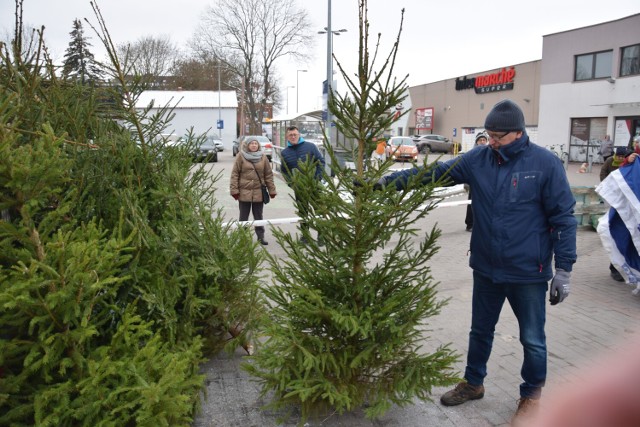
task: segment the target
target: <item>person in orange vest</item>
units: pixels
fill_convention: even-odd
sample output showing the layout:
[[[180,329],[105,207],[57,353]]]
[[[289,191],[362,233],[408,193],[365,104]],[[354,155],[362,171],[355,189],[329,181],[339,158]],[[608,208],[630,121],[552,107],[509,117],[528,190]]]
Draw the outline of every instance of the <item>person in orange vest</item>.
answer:
[[[372,154],[372,158],[378,162],[378,165],[383,162],[386,161],[386,141],[382,138],[378,141],[377,142],[377,137],[373,137],[373,141],[377,143],[376,148]]]

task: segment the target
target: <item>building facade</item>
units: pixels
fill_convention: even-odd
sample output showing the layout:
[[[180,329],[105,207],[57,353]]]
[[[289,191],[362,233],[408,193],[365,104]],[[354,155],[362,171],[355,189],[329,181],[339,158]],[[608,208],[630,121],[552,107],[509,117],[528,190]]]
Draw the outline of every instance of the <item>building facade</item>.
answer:
[[[507,97],[517,103],[523,110],[528,133],[534,141],[537,135],[541,60],[521,64],[509,65],[502,68],[413,87],[409,88],[412,110],[408,118],[408,135],[433,133],[442,135],[460,144],[463,152],[473,147],[476,133],[484,130],[484,119],[494,104]]]
[[[568,147],[569,160],[579,162],[598,161],[598,147],[607,134],[611,136],[615,146],[630,146],[633,137],[640,134],[640,13],[622,19],[544,36],[541,80],[540,85],[540,110],[539,139],[547,145],[558,144]]]
[[[463,151],[472,148],[475,134],[483,129],[484,119],[494,104],[507,97],[517,103],[523,110],[528,134],[534,143],[551,148],[559,154],[567,151],[570,161],[580,162],[602,161],[597,152],[601,142],[608,134],[617,146],[629,146],[634,136],[640,135],[640,13],[613,21],[543,36],[543,54],[541,60],[513,65],[409,88],[412,107],[405,135],[432,133],[442,135],[460,143]]]
[[[166,132],[182,136],[186,135],[192,127],[196,137],[203,134],[220,136],[223,142],[227,148],[231,147],[231,142],[236,139],[238,132],[238,103],[236,91],[180,91],[148,91],[142,92],[136,103],[136,109],[141,110],[147,108],[152,101],[154,106],[150,111],[151,114],[157,112],[159,108],[168,107],[174,108],[172,118]],[[221,121],[221,128],[217,125]]]

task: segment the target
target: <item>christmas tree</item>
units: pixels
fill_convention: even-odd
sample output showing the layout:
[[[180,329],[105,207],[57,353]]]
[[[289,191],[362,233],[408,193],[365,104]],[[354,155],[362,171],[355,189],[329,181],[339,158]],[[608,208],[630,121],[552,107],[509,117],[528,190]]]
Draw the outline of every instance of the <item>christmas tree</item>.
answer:
[[[197,408],[204,376],[199,373],[199,365],[209,352],[244,344],[262,311],[256,283],[261,256],[247,230],[226,228],[216,210],[213,188],[216,179],[191,161],[188,146],[171,150],[159,136],[166,127],[170,110],[164,109],[152,116],[133,107],[143,87],[125,79],[99,11],[100,37],[112,58],[111,73],[116,84],[106,88],[70,84],[58,78],[41,39],[34,55],[24,59],[21,52],[22,1],[16,1],[17,36],[11,46],[0,50],[0,295],[0,425],[189,425]]]
[[[302,229],[306,243],[280,230],[274,232],[287,255],[286,261],[271,260],[274,282],[262,288],[271,308],[265,339],[255,356],[244,367],[261,382],[263,394],[272,394],[273,399],[268,406],[276,409],[300,407],[303,421],[310,417],[364,408],[367,416],[372,418],[382,415],[392,404],[403,405],[411,403],[413,398],[428,399],[433,387],[453,384],[458,380],[452,368],[458,357],[448,346],[430,345],[425,334],[431,317],[437,315],[445,302],[437,299],[436,284],[430,274],[428,262],[438,248],[436,242],[440,232],[434,228],[425,234],[416,224],[434,207],[433,190],[439,183],[423,186],[421,182],[428,170],[416,175],[402,191],[396,192],[393,185],[380,190],[374,184],[389,170],[392,161],[388,160],[379,168],[365,168],[366,157],[375,147],[373,136],[382,135],[397,118],[395,106],[403,102],[407,92],[406,77],[398,81],[392,76],[401,30],[391,51],[379,70],[375,71],[369,55],[367,1],[360,2],[360,44],[358,70],[354,79],[337,63],[350,90],[345,95],[332,94],[329,105],[339,131],[354,143],[351,148],[357,171],[341,167],[330,145],[324,145],[332,157],[333,177],[326,176],[323,183],[313,177],[315,166],[307,162],[295,176],[293,185],[298,195],[298,210],[303,219],[322,239],[317,241],[310,238],[309,231]]]

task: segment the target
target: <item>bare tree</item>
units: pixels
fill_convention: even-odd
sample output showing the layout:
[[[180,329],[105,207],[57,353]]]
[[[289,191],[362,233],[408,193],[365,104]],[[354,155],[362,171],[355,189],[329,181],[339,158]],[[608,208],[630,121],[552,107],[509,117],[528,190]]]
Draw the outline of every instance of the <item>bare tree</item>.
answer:
[[[173,66],[178,56],[178,50],[168,35],[158,37],[150,36],[145,36],[132,43],[120,44],[117,48],[117,53],[123,63],[123,67],[127,74],[139,74],[160,83],[168,75]]]
[[[230,68],[216,58],[202,58],[193,56],[182,59],[176,61],[172,70],[173,80],[167,88],[176,89],[181,88],[185,90],[235,90],[239,93],[241,89],[241,76],[238,75],[235,70]]]
[[[296,0],[220,0],[215,7],[208,7],[194,36],[192,44],[194,51],[219,58],[230,67],[235,67],[243,82],[245,103],[251,124],[252,131],[257,131],[267,109],[267,104],[279,102],[279,90],[275,82],[276,64],[280,58],[291,57],[301,60],[307,57],[306,53],[313,43],[313,38],[308,29],[310,25],[306,11],[297,7]]]

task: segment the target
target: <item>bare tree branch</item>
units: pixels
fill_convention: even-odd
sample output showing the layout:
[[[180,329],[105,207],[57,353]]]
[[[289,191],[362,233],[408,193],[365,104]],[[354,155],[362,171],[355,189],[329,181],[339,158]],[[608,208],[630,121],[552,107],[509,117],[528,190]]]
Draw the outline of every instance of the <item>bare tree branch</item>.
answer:
[[[178,49],[167,34],[159,37],[149,36],[144,36],[132,43],[121,44],[117,46],[117,53],[119,57],[123,58],[123,68],[130,74],[139,74],[143,76],[156,78],[168,75],[178,57]]]
[[[276,80],[278,60],[289,56],[301,61],[307,57],[306,53],[313,43],[313,38],[308,29],[310,25],[306,11],[297,6],[296,0],[220,0],[215,7],[208,7],[192,39],[191,48],[200,56],[207,55],[217,58],[242,76],[248,117],[252,123],[252,132],[258,129],[269,104],[281,102]]]

